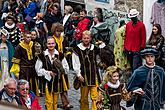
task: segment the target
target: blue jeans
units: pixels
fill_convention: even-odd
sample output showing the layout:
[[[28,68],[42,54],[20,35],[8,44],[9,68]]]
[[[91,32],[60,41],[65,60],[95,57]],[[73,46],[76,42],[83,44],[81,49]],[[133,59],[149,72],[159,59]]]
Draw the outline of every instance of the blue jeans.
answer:
[[[139,52],[133,52],[125,50],[125,53],[130,64],[132,72],[133,74],[133,71],[142,65],[142,62],[141,57]]]

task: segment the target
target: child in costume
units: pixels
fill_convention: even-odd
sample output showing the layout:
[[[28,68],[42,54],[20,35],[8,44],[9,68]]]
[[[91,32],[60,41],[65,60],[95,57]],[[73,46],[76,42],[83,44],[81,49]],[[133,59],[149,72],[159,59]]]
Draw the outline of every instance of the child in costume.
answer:
[[[127,105],[128,107],[134,104],[134,106],[135,110],[158,110],[162,109],[164,110],[163,105],[165,102],[165,93],[164,95],[165,87],[165,73],[163,68],[155,64],[155,60],[158,56],[158,51],[155,49],[150,47],[146,47],[145,49],[140,52],[142,58],[144,58],[145,62],[145,64],[134,71],[134,72],[130,78],[130,79],[127,86],[127,90],[130,91],[136,91],[137,94],[135,99],[128,102],[127,101]]]
[[[105,75],[104,75],[102,84],[98,87],[98,92],[99,90],[97,100],[97,109],[100,110],[106,110],[104,109],[111,110],[125,110],[125,108],[120,105],[120,103],[122,99],[127,101],[131,99],[132,93],[133,92],[129,92],[129,94],[125,88],[125,84],[120,83],[119,78],[119,73],[120,69],[118,67],[114,66],[111,66],[107,68]]]

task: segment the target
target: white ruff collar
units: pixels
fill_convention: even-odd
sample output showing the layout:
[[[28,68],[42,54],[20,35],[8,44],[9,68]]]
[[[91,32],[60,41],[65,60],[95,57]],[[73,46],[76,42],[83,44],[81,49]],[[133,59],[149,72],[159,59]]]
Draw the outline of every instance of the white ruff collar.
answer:
[[[15,23],[13,23],[10,27],[6,22],[5,25],[8,29],[11,29],[15,27]]]
[[[155,63],[154,61],[154,65],[150,66],[146,64],[145,65],[150,68],[154,68],[155,67]]]
[[[119,79],[116,83],[117,84],[114,84],[108,81],[107,85],[110,87],[115,89],[119,87],[120,83]]]

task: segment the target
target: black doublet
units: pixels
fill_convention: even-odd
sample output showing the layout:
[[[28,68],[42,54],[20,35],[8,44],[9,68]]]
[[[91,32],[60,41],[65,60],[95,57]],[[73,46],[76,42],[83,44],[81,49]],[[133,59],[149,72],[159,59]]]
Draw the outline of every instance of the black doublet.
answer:
[[[98,72],[98,68],[96,62],[96,55],[98,54],[99,50],[97,47],[93,47],[95,48],[92,50],[89,49],[81,50],[77,45],[74,49],[75,54],[77,54],[79,58],[81,66],[80,68],[81,70],[81,75],[84,77],[85,81],[81,84],[84,86],[95,86],[96,84],[96,79],[99,83],[101,82],[100,77]]]
[[[45,70],[52,71],[57,74],[55,75],[54,79],[53,77],[50,81],[47,81],[45,78],[44,81],[44,89],[45,87],[46,81],[48,85],[48,89],[50,93],[52,92],[59,93],[64,91],[63,81],[62,79],[62,75],[59,71],[55,64],[53,63],[52,65],[50,60],[48,56],[49,55],[44,55],[44,53],[40,53],[42,54],[38,55],[39,59],[42,61],[43,65],[43,67]],[[67,84],[68,84],[68,79],[67,79],[65,74],[64,73],[64,77],[65,79]],[[55,56],[55,58],[58,58],[59,57],[56,53]],[[69,88],[68,86],[70,85],[67,85],[68,88]]]
[[[21,30],[15,26],[15,27],[10,29],[5,26],[3,27],[1,27],[7,30],[9,34],[9,39],[8,40],[12,43],[13,47],[16,47],[20,42],[21,34]]]

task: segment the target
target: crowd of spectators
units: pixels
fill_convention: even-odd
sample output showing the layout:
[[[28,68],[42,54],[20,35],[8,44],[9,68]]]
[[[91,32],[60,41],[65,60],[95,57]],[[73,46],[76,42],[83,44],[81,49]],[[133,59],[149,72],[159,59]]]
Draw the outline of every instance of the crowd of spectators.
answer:
[[[142,110],[143,106],[147,107],[156,108],[160,109],[165,99],[163,94],[165,77],[163,68],[165,68],[163,55],[164,38],[161,34],[161,28],[159,24],[154,24],[152,33],[150,39],[146,42],[146,34],[145,25],[138,18],[139,12],[135,9],[130,10],[128,17],[130,20],[127,24],[123,19],[120,23],[115,35],[114,46],[109,45],[110,41],[110,34],[109,25],[104,20],[103,12],[101,8],[97,7],[93,10],[93,16],[87,16],[87,9],[80,8],[79,10],[66,4],[64,8],[64,13],[61,12],[61,8],[59,3],[52,0],[3,0],[0,15],[1,18],[0,23],[0,96],[0,101],[16,105],[22,106],[28,109],[40,110],[42,109],[38,101],[38,96],[45,96],[45,108],[48,110],[57,110],[58,101],[58,97],[60,94],[63,109],[67,110],[73,107],[68,98],[68,91],[70,88],[68,75],[70,70],[74,71],[76,77],[74,81],[75,89],[80,89],[81,94],[80,101],[80,110],[88,110],[89,106],[88,99],[88,94],[91,93],[92,106],[92,110],[100,109],[107,107],[109,107],[104,109],[120,110],[122,108],[119,104],[122,98],[128,101],[128,107],[133,96],[140,99],[133,102],[139,103],[139,100],[143,101],[149,97],[153,104],[140,103],[141,106],[135,106],[135,109]],[[146,92],[150,85],[152,85],[152,93]],[[127,75],[126,79],[120,83],[120,75],[123,79],[125,75]],[[144,73],[146,77],[141,78],[140,72]],[[142,58],[146,61],[143,67],[142,65]],[[155,87],[152,83],[158,83],[159,87]],[[163,97],[155,97],[156,91],[158,95]],[[130,78],[128,85],[126,85],[128,78]],[[158,79],[154,80],[154,75]],[[147,75],[151,75],[151,77],[147,77]],[[154,102],[155,99],[158,102]],[[139,80],[140,82],[135,82]],[[148,96],[146,96],[145,91]],[[157,91],[159,89],[159,93]]]

